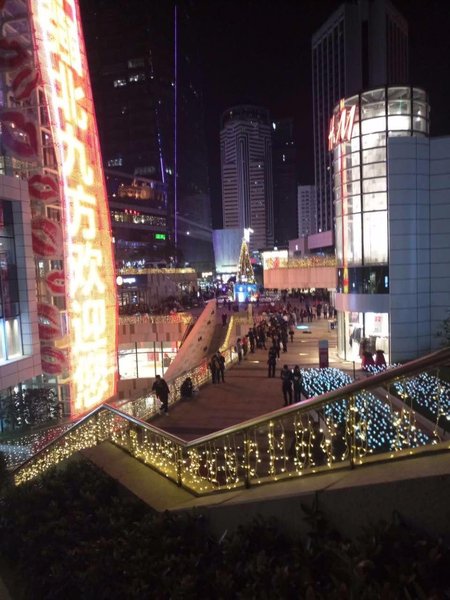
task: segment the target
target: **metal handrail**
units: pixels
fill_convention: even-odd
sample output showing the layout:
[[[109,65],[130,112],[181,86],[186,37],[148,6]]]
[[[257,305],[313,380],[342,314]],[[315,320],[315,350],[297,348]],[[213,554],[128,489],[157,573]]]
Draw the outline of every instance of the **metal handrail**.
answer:
[[[225,435],[236,433],[241,430],[257,426],[281,416],[299,411],[306,412],[319,409],[328,404],[346,399],[360,392],[380,387],[387,381],[391,382],[424,370],[425,368],[450,361],[450,347],[426,356],[370,376],[365,379],[353,382],[343,387],[303,401],[300,403],[277,409],[262,416],[258,416],[227,428],[190,441],[190,446],[211,441]]]
[[[246,440],[244,452],[246,461],[248,462],[247,436],[248,432],[266,424],[272,425],[288,415],[295,413],[302,415],[318,410],[327,405],[347,399],[354,401],[356,395],[360,392],[379,387],[388,382],[392,383],[410,375],[414,375],[430,367],[437,367],[448,362],[450,358],[450,348],[445,348],[427,356],[377,374],[360,381],[354,382],[340,389],[331,391],[288,407],[282,408],[262,416],[245,421],[238,424],[191,441],[186,441],[138,418],[128,414],[108,404],[101,405],[86,415],[66,431],[58,436],[33,456],[28,459],[13,471],[13,476],[31,464],[34,460],[38,459],[53,446],[57,446],[66,437],[92,419],[97,418],[101,412],[107,411],[148,433],[158,437],[158,439],[175,444],[179,451],[194,451],[198,447],[210,444],[221,438],[225,440],[237,434],[242,434]],[[178,485],[183,485],[182,476],[182,455],[177,458]],[[430,451],[428,447],[416,450],[408,449],[407,454],[414,455],[421,451]],[[397,450],[396,456],[404,456],[403,450]],[[248,472],[245,476],[246,485],[250,485]],[[106,439],[113,439],[115,434],[111,433]],[[350,455],[350,464],[354,463],[354,457]]]

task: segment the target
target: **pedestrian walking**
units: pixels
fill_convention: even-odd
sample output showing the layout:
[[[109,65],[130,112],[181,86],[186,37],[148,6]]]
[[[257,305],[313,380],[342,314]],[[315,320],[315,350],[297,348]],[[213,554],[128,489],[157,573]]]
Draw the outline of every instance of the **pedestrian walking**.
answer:
[[[294,327],[292,324],[289,331],[290,340],[292,344],[293,342],[294,336],[295,330],[294,332]]]
[[[248,339],[250,346],[250,352],[253,353],[255,352],[255,337],[254,333],[252,329],[249,329],[248,334]]]
[[[160,410],[166,415],[168,414],[168,399],[170,391],[166,381],[158,374],[156,377],[152,387],[152,391],[154,391],[161,404]]]
[[[219,384],[222,379],[223,384],[224,382],[225,362],[225,358],[219,349],[216,354],[216,358],[218,367],[217,377],[218,375],[218,382]]]
[[[288,334],[286,329],[284,326],[281,335],[281,341],[283,349],[283,353],[286,353],[287,351]]]
[[[223,312],[222,315],[222,326],[224,326],[224,328],[227,324],[227,320],[228,316],[226,312]]]
[[[280,376],[282,380],[282,389],[284,401],[284,406],[287,406],[288,404],[292,404],[292,372],[286,364],[281,371]]]
[[[274,347],[269,348],[268,357],[268,377],[270,378],[274,378],[275,376],[276,364],[277,357],[276,359],[276,352]]]
[[[245,358],[248,352],[248,340],[247,336],[244,336],[242,340],[242,346],[243,354],[244,358]]]
[[[279,336],[275,334],[272,339],[273,339],[273,347],[275,348],[276,352],[277,358],[280,358],[280,349],[281,343],[280,345],[280,340]]]
[[[303,385],[303,380],[301,372],[299,366],[295,365],[292,377],[293,383],[294,399],[294,403],[300,402],[301,398],[301,394]]]
[[[218,365],[215,354],[210,358],[209,364],[209,368],[211,372],[212,378],[212,382],[213,384],[218,383]]]
[[[240,363],[242,360],[242,356],[243,350],[242,345],[241,338],[238,338],[236,342],[236,351],[238,355],[238,362]]]

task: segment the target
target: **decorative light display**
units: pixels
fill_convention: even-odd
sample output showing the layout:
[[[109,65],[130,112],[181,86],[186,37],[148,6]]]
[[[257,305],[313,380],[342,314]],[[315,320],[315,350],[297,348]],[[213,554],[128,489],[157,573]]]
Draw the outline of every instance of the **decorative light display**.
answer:
[[[65,293],[68,322],[69,342],[67,348],[70,373],[70,391],[72,414],[80,414],[115,395],[117,372],[117,316],[111,232],[95,117],[77,0],[31,0],[30,5],[35,38],[36,54],[47,103],[59,174],[59,187],[62,198],[62,214],[65,286],[61,279],[63,274],[60,270],[52,279],[49,274],[46,281],[51,292]],[[58,250],[55,224],[48,219],[43,219],[33,228],[35,253],[45,256]],[[47,175],[30,178],[30,193],[45,202],[57,194],[57,183]],[[42,324],[42,332],[47,334],[48,329]]]
[[[167,315],[151,315],[147,314],[124,316],[119,316],[119,325],[125,325],[130,324],[134,325],[139,324],[164,324],[162,323],[173,324],[180,323],[189,324],[197,318],[189,313],[180,312]]]
[[[197,494],[206,494],[219,490],[231,490],[250,484],[256,484],[314,473],[348,463],[359,464],[367,457],[379,453],[393,457],[396,453],[437,442],[417,427],[414,410],[407,406],[400,410],[394,410],[388,396],[381,398],[364,389],[357,393],[334,402],[319,401],[307,407],[302,403],[278,411],[250,426],[236,426],[232,432],[213,434],[206,441],[186,443],[144,422],[139,423],[125,414],[106,405],[95,410],[88,418],[61,437],[15,473],[15,480],[18,484],[35,476],[78,450],[105,440],[111,441],[165,476]],[[337,369],[306,369],[302,371],[304,390],[307,396],[313,396],[337,389],[352,382],[350,377]],[[209,379],[209,374],[203,364],[189,374],[198,384]],[[176,398],[185,374],[170,384],[172,395]],[[436,380],[427,380],[427,373],[407,380],[423,379],[436,389]],[[237,358],[230,348],[226,357],[228,365]]]
[[[323,267],[337,267],[336,257],[332,256],[307,256],[302,258],[287,259],[285,258],[271,258],[267,259],[267,269],[305,268],[309,268],[314,267],[318,268]]]
[[[169,274],[173,275],[180,274],[191,274],[196,275],[195,269],[191,268],[135,268],[124,267],[118,270],[119,275],[159,275],[157,274],[165,275]]]
[[[450,384],[427,372],[424,372],[415,377],[407,378],[394,382],[390,389],[395,393],[406,403],[411,403],[412,407],[422,414],[432,422],[435,423],[434,436],[439,439],[439,433],[438,431],[440,427],[446,431],[450,431]]]
[[[243,239],[241,246],[239,259],[238,263],[236,280],[239,282],[255,283],[254,271],[250,259],[248,245],[245,239]]]

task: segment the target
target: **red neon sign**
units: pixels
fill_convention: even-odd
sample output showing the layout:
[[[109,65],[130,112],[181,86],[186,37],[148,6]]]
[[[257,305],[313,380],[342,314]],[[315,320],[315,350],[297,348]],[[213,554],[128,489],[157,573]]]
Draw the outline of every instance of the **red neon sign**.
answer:
[[[336,145],[343,142],[347,142],[351,140],[356,110],[356,104],[349,108],[344,107],[342,101],[340,111],[340,112],[332,116],[330,122],[328,140],[328,148],[330,151],[334,149]]]
[[[57,286],[57,293],[65,293],[68,319],[71,401],[73,414],[81,413],[103,402],[115,394],[117,366],[117,320],[111,232],[105,184],[102,170],[97,130],[78,5],[78,0],[30,0],[39,66],[48,106],[52,132],[57,158],[63,209],[63,236],[66,283],[62,282],[60,272],[47,282],[49,286]],[[43,181],[35,182],[37,193],[53,193],[52,185]],[[51,367],[56,357],[50,356],[48,361]]]

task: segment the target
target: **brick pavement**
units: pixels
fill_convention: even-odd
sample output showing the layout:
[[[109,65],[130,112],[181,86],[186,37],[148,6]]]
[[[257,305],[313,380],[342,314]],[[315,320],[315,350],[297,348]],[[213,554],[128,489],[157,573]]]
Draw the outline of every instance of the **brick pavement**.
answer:
[[[150,421],[155,425],[186,440],[191,440],[259,416],[269,413],[282,407],[284,402],[281,389],[280,370],[285,363],[291,366],[298,365],[305,368],[318,366],[318,339],[329,339],[329,348],[330,366],[343,368],[352,374],[352,364],[340,361],[336,354],[336,330],[329,330],[327,321],[322,319],[309,324],[309,334],[296,330],[293,343],[288,343],[288,352],[280,354],[280,358],[277,362],[276,377],[268,379],[267,374],[267,351],[257,349],[254,354],[248,354],[246,359],[225,373],[225,383],[204,385],[192,399],[181,401],[170,407],[169,416],[157,416]]]

